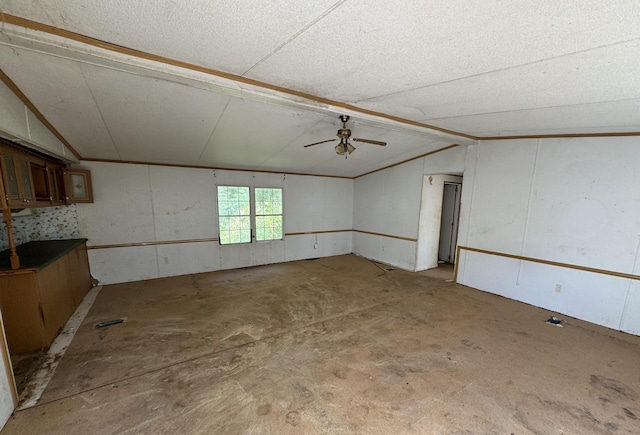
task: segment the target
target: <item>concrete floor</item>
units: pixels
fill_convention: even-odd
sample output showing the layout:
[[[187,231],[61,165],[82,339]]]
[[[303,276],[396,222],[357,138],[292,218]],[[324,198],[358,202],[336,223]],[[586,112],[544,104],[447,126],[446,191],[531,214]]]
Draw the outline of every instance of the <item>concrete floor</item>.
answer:
[[[544,323],[551,312],[447,282],[451,269],[411,274],[350,255],[329,258],[107,286],[103,288],[37,406],[15,413],[2,434],[214,433],[219,434],[352,434],[452,433],[543,434],[640,433],[640,338],[561,316],[565,321],[562,328]],[[93,328],[97,322],[125,317],[127,322],[99,330]]]

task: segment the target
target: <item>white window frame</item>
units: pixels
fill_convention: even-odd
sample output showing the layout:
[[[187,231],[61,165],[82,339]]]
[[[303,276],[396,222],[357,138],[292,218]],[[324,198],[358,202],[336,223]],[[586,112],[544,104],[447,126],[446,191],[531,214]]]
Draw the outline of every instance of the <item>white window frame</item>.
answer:
[[[250,186],[232,185],[225,185],[216,185],[216,206],[218,222],[218,241],[221,246],[246,244],[251,243],[253,238],[253,223],[251,219],[252,213],[251,202],[252,204],[251,188]],[[219,197],[220,193],[220,188],[237,188],[248,189],[249,193],[249,214],[240,214],[236,215],[232,214],[221,214]],[[221,219],[225,217],[242,217],[249,216],[249,240],[237,242],[223,243]]]
[[[284,188],[279,186],[272,187],[268,186],[262,186],[226,184],[218,184],[215,191],[216,193],[215,197],[217,218],[218,236],[218,241],[220,246],[246,245],[252,243],[267,243],[283,241],[285,237],[284,226],[284,214],[285,208],[284,201]],[[220,215],[219,190],[220,187],[228,187],[249,188],[249,209],[250,237],[249,241],[236,242],[230,243],[222,243],[221,230],[221,217],[232,216],[236,215]],[[256,189],[280,189],[282,197],[282,214],[267,214],[257,215],[256,210],[256,197],[255,193]],[[257,216],[281,216],[282,224],[282,238],[278,239],[273,239],[257,240],[257,226],[256,221]],[[238,215],[242,217],[247,215]]]
[[[254,187],[253,191],[254,199],[253,203],[254,207],[253,213],[254,221],[254,229],[255,227],[254,236],[256,242],[268,242],[282,240],[284,239],[284,189],[280,187]],[[257,205],[257,199],[256,190],[259,189],[280,190],[281,201],[281,208],[280,213],[275,214],[273,213],[268,213],[258,214]],[[258,240],[258,224],[257,226],[258,217],[267,217],[270,216],[280,216],[281,224],[281,237],[279,238],[266,239]]]

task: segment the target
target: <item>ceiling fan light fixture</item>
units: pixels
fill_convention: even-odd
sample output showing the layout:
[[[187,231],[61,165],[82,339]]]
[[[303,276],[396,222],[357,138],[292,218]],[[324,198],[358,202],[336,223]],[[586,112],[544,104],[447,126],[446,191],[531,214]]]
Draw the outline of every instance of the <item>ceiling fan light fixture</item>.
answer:
[[[356,150],[356,148],[349,143],[346,143],[346,148],[349,154],[353,153],[352,152]]]
[[[334,147],[336,154],[346,157],[357,149],[350,143],[348,141],[351,136],[351,130],[345,125],[350,119],[348,115],[342,115],[338,118],[342,121],[343,125],[338,131],[336,135],[340,140],[339,144]],[[369,143],[382,146],[386,146],[386,142],[359,138],[352,138],[353,141]],[[338,139],[329,139],[322,141],[316,142],[309,144],[303,146],[305,148],[337,140]]]

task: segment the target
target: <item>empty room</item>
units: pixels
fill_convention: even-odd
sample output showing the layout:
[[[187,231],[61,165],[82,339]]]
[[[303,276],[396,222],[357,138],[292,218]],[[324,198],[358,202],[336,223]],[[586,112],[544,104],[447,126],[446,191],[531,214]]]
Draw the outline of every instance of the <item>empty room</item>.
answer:
[[[220,434],[640,434],[640,4],[636,1],[369,1],[365,0],[132,2],[85,0],[2,0],[0,4],[0,421],[3,434],[215,433]]]

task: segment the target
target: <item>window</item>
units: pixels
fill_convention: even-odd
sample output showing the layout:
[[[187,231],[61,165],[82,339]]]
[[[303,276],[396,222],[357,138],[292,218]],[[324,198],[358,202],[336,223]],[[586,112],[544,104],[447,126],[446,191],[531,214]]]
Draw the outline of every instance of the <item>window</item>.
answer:
[[[217,186],[219,229],[219,240],[221,244],[252,243],[252,223],[255,230],[255,241],[283,240],[283,196],[281,188],[256,188],[252,190],[245,186]],[[255,206],[251,207],[252,192]]]
[[[256,227],[256,240],[260,241],[271,240],[278,240],[283,238],[282,209],[282,189],[278,188],[255,188],[255,205]]]
[[[249,187],[227,186],[217,186],[218,200],[219,230],[220,244],[251,243],[250,200]]]

